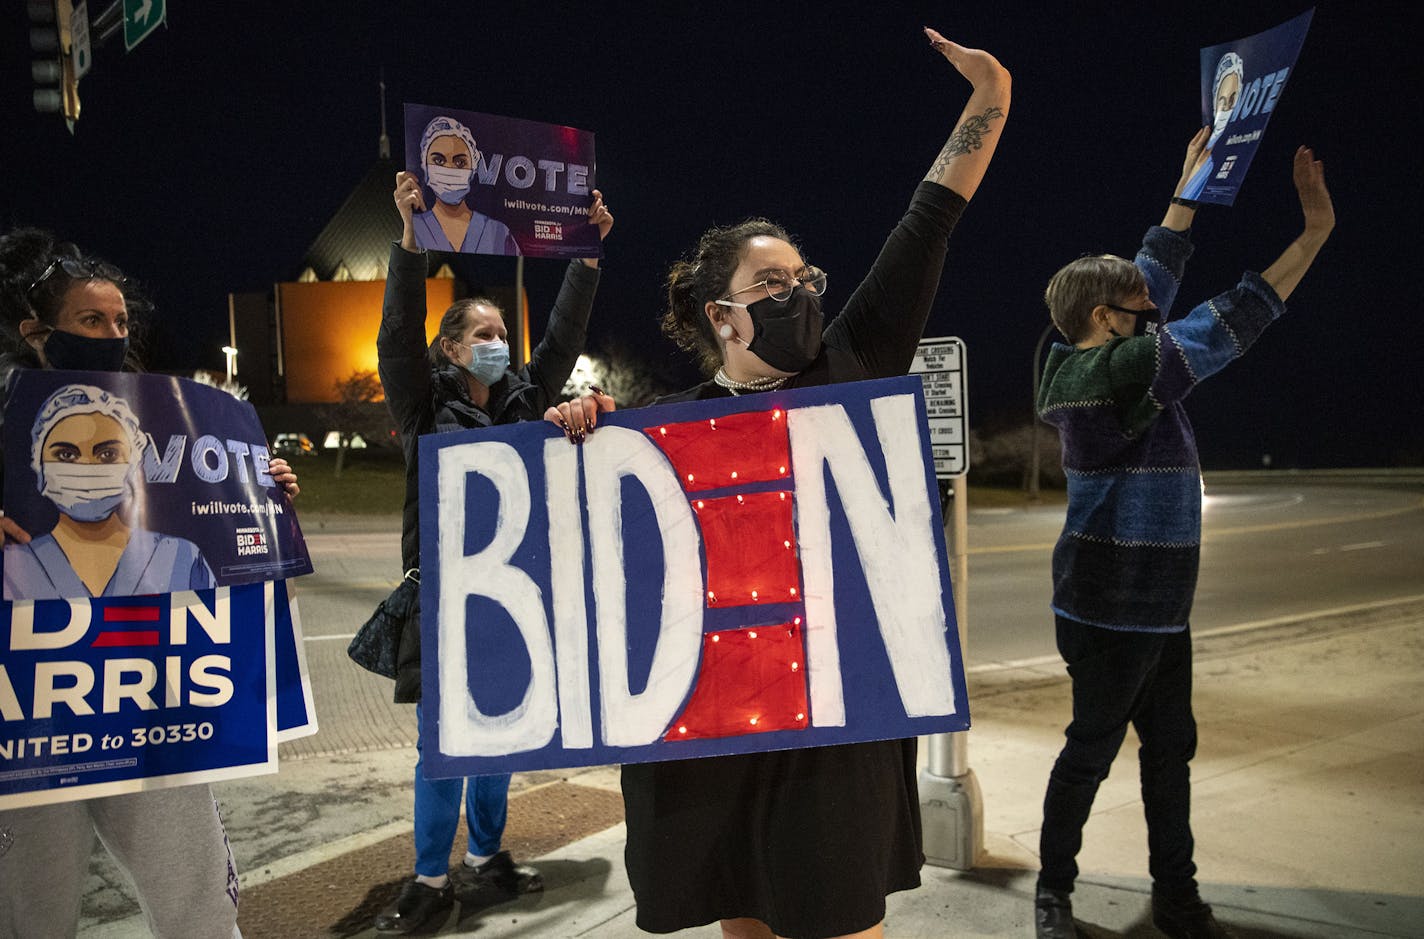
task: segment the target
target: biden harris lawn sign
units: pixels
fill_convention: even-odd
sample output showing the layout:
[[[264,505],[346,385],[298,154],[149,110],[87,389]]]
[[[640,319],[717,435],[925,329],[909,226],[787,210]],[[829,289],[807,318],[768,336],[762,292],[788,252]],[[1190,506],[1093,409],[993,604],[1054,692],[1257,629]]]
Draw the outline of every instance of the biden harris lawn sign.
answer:
[[[921,381],[907,377],[668,405],[600,416],[598,429],[577,447],[544,421],[421,438],[422,683],[427,701],[421,729],[427,774],[436,777],[670,759],[885,739],[966,729],[969,719]]]
[[[275,772],[278,742],[316,731],[296,609],[282,581],[138,597],[0,601],[0,810]]]

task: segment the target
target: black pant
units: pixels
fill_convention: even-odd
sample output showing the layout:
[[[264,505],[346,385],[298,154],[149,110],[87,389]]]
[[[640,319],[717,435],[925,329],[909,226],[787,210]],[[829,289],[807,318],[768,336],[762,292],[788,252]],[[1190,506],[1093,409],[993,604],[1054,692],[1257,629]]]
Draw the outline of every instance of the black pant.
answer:
[[[1070,892],[1079,871],[1075,859],[1082,842],[1082,831],[1101,781],[1106,778],[1131,722],[1140,740],[1141,787],[1148,832],[1150,871],[1156,889],[1170,897],[1191,897],[1196,893],[1190,813],[1189,762],[1196,751],[1196,727],[1191,708],[1191,640],[1188,630],[1170,634],[1125,632],[1090,626],[1059,616],[1056,623],[1057,643],[1072,680],[1073,711],[1065,745],[1052,769],[1045,798],[1040,844],[1041,868],[1039,886]]]

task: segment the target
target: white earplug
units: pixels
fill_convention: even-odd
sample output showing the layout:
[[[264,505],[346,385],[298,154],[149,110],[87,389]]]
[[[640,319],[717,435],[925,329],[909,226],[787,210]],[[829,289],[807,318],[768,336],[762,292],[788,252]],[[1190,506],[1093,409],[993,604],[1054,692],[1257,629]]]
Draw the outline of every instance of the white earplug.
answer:
[[[733,327],[729,324],[724,323],[719,329],[718,332],[719,336],[724,340],[729,340],[733,337],[734,333]]]

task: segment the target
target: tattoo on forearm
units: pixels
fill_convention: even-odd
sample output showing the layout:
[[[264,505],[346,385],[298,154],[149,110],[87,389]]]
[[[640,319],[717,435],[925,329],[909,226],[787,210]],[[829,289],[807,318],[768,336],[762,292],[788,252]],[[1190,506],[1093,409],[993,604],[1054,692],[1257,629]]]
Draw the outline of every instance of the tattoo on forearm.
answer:
[[[954,158],[981,149],[989,132],[991,121],[1003,117],[1005,112],[998,106],[989,106],[982,114],[970,116],[955,129],[943,147],[926,177],[927,180],[935,181],[945,172]]]

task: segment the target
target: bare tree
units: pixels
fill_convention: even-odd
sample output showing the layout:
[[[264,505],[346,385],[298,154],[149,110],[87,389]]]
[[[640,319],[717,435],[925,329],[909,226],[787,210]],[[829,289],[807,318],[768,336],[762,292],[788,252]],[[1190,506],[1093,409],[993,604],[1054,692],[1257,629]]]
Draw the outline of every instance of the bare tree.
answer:
[[[620,409],[638,408],[650,404],[654,398],[673,390],[662,381],[647,364],[627,347],[618,343],[609,343],[602,350],[579,357],[579,362],[562,392],[562,397],[569,398],[588,393],[592,385],[597,385],[605,392],[613,397]]]
[[[344,467],[346,453],[355,437],[376,439],[387,430],[387,410],[378,402],[383,392],[377,375],[374,371],[356,370],[346,378],[335,382],[338,398],[337,403],[322,407],[318,412],[319,418],[338,435],[338,445],[334,476],[339,478]]]

